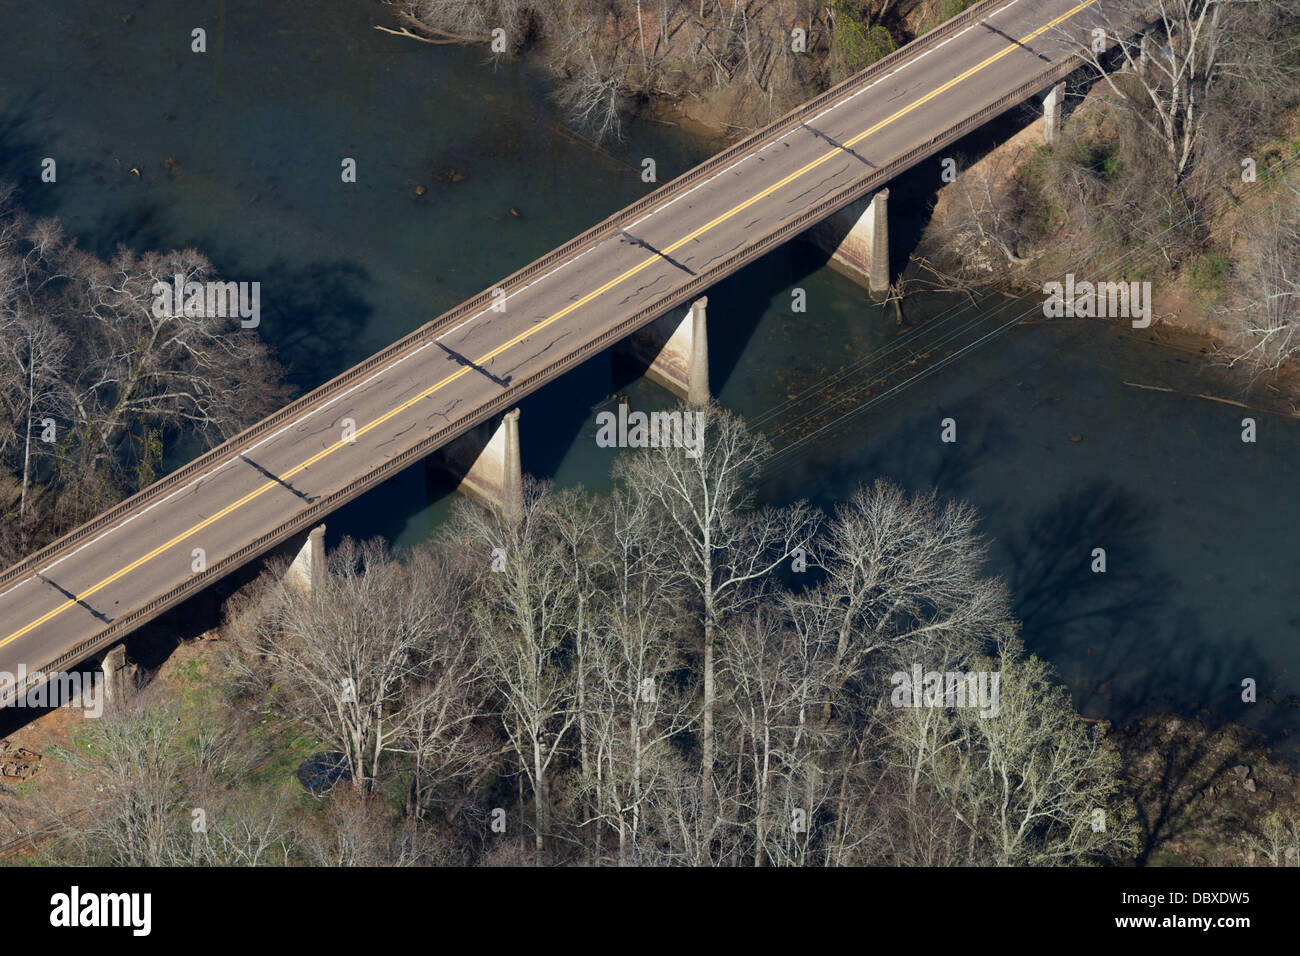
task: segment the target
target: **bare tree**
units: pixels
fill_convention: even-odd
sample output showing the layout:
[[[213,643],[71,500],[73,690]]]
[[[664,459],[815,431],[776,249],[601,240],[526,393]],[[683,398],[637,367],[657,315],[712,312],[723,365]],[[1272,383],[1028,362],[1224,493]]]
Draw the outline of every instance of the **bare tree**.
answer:
[[[348,790],[330,794],[319,819],[300,820],[293,837],[303,852],[310,866],[422,866],[459,863],[453,852],[410,818],[396,820],[378,795]]]
[[[437,582],[447,577],[446,569],[429,552],[417,548],[406,563],[394,561],[378,541],[359,544],[347,538],[328,557],[328,571],[310,592],[276,583],[272,574],[246,601],[232,602],[227,619],[239,652],[231,661],[240,678],[345,754],[355,789],[369,790],[380,773],[382,757],[425,719],[424,735],[432,734],[424,696],[406,693],[411,686],[442,680],[438,642],[459,639],[457,608]],[[409,712],[417,704],[422,708],[418,717]],[[446,724],[440,724],[439,734],[451,732]]]
[[[472,611],[484,662],[496,693],[502,728],[533,795],[535,849],[540,859],[548,831],[549,778],[564,739],[577,720],[573,674],[564,657],[572,645],[574,585],[567,546],[555,535],[548,488],[526,479],[522,512],[517,518],[461,502],[450,528],[452,546],[463,548],[466,561],[478,569],[477,598]]]
[[[646,861],[646,845],[658,840],[672,844],[672,834],[656,830],[656,817],[648,810],[665,780],[678,780],[682,760],[674,740],[694,726],[696,707],[693,691],[682,672],[684,661],[676,632],[682,581],[662,574],[668,546],[644,501],[617,490],[606,505],[607,524],[599,557],[600,577],[606,588],[607,600],[601,602],[588,660],[592,683],[581,706],[589,726],[590,760],[584,761],[582,779],[596,819],[617,835],[617,861],[622,865]]]
[[[69,267],[74,279],[78,324],[69,331],[88,359],[68,383],[83,468],[92,473],[129,450],[140,485],[152,481],[164,433],[182,429],[210,444],[226,439],[280,405],[283,398],[266,348],[253,330],[241,329],[238,318],[208,314],[205,308],[196,314],[158,314],[156,286],[171,288],[177,275],[184,284],[203,281],[212,274],[209,262],[193,250],[137,256],[123,249],[107,264],[79,251],[70,257]]]
[[[971,661],[975,668],[1001,674],[997,715],[991,716],[969,707],[954,711],[958,747],[937,751],[931,781],[945,797],[952,813],[970,830],[996,865],[1055,865],[1103,861],[1131,853],[1136,847],[1131,808],[1119,797],[1119,754],[1094,725],[1086,725],[1075,711],[1068,693],[1041,660],[1009,650],[1000,658]]]
[[[229,805],[233,787],[240,782],[252,759],[250,748],[241,740],[237,726],[214,707],[195,707],[156,693],[147,693],[128,707],[88,722],[72,748],[65,753],[70,772],[71,799],[87,812],[66,821],[65,843],[77,861],[122,866],[168,866],[211,862],[212,854],[206,836],[209,818],[216,816],[218,807]]]
[[[228,796],[209,810],[206,859],[216,865],[229,866],[284,866],[297,861],[297,843],[292,831],[291,814],[285,803],[279,800],[250,800],[249,793],[243,792],[236,797]]]
[[[68,838],[84,859],[95,859],[114,866],[166,866],[188,861],[190,846],[188,785],[191,781],[187,757],[176,729],[177,718],[165,708],[141,708],[126,714],[110,714],[88,726],[80,746],[69,751],[68,763],[89,814],[84,823],[70,830]]]
[[[825,718],[844,686],[865,676],[864,665],[874,657],[882,658],[876,674],[918,661],[939,669],[992,646],[1014,629],[1004,584],[981,576],[986,547],[977,532],[977,514],[967,503],[941,503],[934,492],[910,497],[892,483],[880,481],[858,489],[836,512],[815,544],[813,559],[828,575],[822,584],[788,600],[795,628],[802,633],[830,632],[835,643]],[[877,679],[866,697],[876,699],[885,682]]]
[[[4,455],[12,439],[21,431],[21,494],[19,508],[20,522],[27,517],[28,499],[38,455],[43,420],[50,416],[66,416],[68,410],[61,379],[67,364],[68,342],[43,315],[21,309],[11,312],[0,305],[0,348],[4,361],[0,382],[0,402],[6,419],[17,424],[17,429],[0,434],[0,455]],[[37,449],[33,448],[34,437],[38,442]]]
[[[1010,280],[1029,261],[1018,253],[1025,230],[1010,182],[1014,177],[1014,165],[1019,158],[995,155],[986,158],[977,166],[963,169],[945,194],[945,204],[941,219],[936,221],[932,234],[942,269],[962,287]]]
[[[279,406],[287,396],[276,364],[254,330],[241,328],[239,316],[209,314],[205,307],[172,313],[158,309],[157,285],[172,290],[177,275],[185,282],[210,278],[212,266],[194,251],[138,255],[122,250],[108,264],[76,248],[53,219],[30,220],[13,202],[13,188],[0,186],[0,415],[0,459],[22,477],[17,512],[6,517],[5,547],[28,551],[155,479],[168,441],[196,438],[202,446],[218,443]],[[55,436],[46,434],[45,419],[54,421]]]
[[[1275,867],[1300,867],[1300,821],[1294,814],[1273,810],[1265,816],[1258,833],[1248,833],[1244,839],[1247,850],[1260,856],[1267,865]]]
[[[622,123],[621,112],[626,102],[624,81],[615,65],[599,62],[595,49],[585,48],[572,58],[558,89],[557,99],[575,123],[586,128],[597,142],[611,137],[616,138],[621,135]]]
[[[403,723],[390,748],[411,758],[406,814],[420,819],[432,805],[441,805],[454,817],[483,773],[492,766],[499,748],[476,724],[486,709],[485,690],[478,660],[469,658],[477,649],[471,631],[467,629],[460,637],[449,633],[435,643],[425,663],[429,676],[406,687],[406,701],[402,711]]]
[[[420,658],[413,679],[404,683],[404,705],[396,712],[401,721],[394,726],[391,750],[408,755],[411,762],[406,814],[420,819],[431,805],[440,800],[453,817],[480,776],[492,766],[499,746],[478,724],[488,709],[488,688],[468,605],[469,591],[466,569],[439,550],[420,546],[409,555],[411,579],[438,613],[438,635],[419,649]]]
[[[1248,227],[1245,250],[1231,284],[1238,304],[1217,309],[1237,328],[1236,339],[1228,356],[1229,365],[1245,364],[1257,372],[1274,370],[1300,353],[1300,210],[1300,188],[1287,182],[1283,187],[1280,202],[1275,202],[1262,211],[1259,226]]]
[[[540,40],[552,70],[559,78],[557,98],[575,123],[585,126],[597,139],[620,136],[624,113],[653,97],[710,97],[723,99],[730,127],[761,126],[838,78],[824,66],[832,47],[829,23],[819,0],[771,0],[758,4],[727,0],[400,0],[393,1],[404,35],[434,43],[488,41],[494,28],[503,28],[511,51]],[[864,5],[868,27],[883,14],[892,0]],[[871,34],[882,53],[891,42],[888,33],[877,24]],[[796,26],[808,33],[801,52],[792,51],[791,32]]]
[[[721,738],[724,815],[744,829],[754,865],[805,865],[816,858],[813,832],[821,824],[821,809],[829,800],[821,763],[839,742],[839,731],[820,720],[827,693],[834,643],[825,632],[798,632],[789,628],[775,604],[763,604],[724,627],[719,656],[720,697],[724,702]]]
[[[549,501],[554,533],[564,550],[566,565],[570,574],[574,616],[572,629],[574,650],[573,668],[576,698],[580,769],[584,775],[589,774],[589,750],[585,719],[585,700],[587,683],[593,667],[588,658],[588,648],[596,622],[602,587],[598,574],[603,523],[605,516],[597,501],[579,490],[554,492]]]
[[[542,5],[524,0],[385,0],[397,9],[399,15],[438,37],[453,39],[462,42],[488,42],[494,29],[505,30],[510,48],[514,49],[522,45],[529,21]]]
[[[1103,77],[1110,100],[1123,107],[1162,148],[1177,183],[1183,180],[1192,164],[1204,130],[1207,101],[1220,77],[1222,52],[1228,47],[1224,29],[1232,19],[1225,11],[1227,5],[1217,0],[1124,0],[1098,11],[1096,41],[1081,42],[1062,27],[1060,37]],[[1140,35],[1136,33],[1152,15],[1157,19],[1159,34]]]
[[[22,529],[28,513],[28,501],[42,444],[32,445],[44,430],[41,421],[51,415],[66,420],[68,409],[63,381],[69,364],[69,344],[51,316],[58,313],[62,297],[51,292],[65,277],[59,266],[68,249],[57,221],[46,219],[31,223],[13,206],[12,187],[0,187],[0,411],[6,427],[0,428],[0,461],[21,460],[15,465],[22,478],[17,522]]]
[[[753,481],[771,446],[764,439],[749,432],[742,419],[716,406],[683,407],[682,413],[699,415],[697,429],[703,429],[702,448],[694,455],[686,448],[667,445],[622,455],[615,464],[614,476],[662,522],[677,551],[676,573],[682,574],[694,597],[703,657],[703,692],[701,742],[701,779],[705,829],[712,829],[715,685],[714,663],[716,632],[720,621],[744,607],[760,593],[771,572],[806,542],[814,530],[814,518],[803,501],[787,508],[753,509]]]

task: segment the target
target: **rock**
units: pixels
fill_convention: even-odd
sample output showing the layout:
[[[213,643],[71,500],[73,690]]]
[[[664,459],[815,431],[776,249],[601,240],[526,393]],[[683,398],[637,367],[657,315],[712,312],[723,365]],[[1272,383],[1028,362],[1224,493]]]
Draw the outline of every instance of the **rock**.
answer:
[[[1232,768],[1232,772],[1241,780],[1246,780],[1249,776],[1250,773],[1249,768],[1243,765],[1237,765]]]
[[[1247,790],[1252,793],[1256,791],[1256,784],[1254,780],[1249,778],[1244,781],[1244,785]]]

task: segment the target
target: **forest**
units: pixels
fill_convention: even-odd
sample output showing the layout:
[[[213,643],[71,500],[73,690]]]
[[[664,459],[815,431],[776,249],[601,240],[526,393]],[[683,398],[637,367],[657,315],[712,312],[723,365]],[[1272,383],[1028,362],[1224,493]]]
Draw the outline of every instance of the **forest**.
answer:
[[[1051,667],[1022,648],[1004,584],[982,572],[985,550],[973,508],[882,482],[865,485],[828,515],[801,503],[757,507],[752,484],[771,447],[731,412],[708,406],[702,455],[669,445],[625,451],[616,461],[614,491],[599,496],[528,481],[522,513],[512,516],[463,501],[439,538],[397,557],[380,542],[344,541],[329,554],[327,575],[310,590],[285,583],[283,560],[233,595],[204,686],[177,693],[152,687],[127,711],[86,725],[68,754],[77,804],[90,810],[48,852],[56,860],[130,865],[269,863],[280,864],[936,865],[1104,863],[1131,857],[1137,847],[1131,805],[1120,792],[1118,753],[1099,723],[1082,720]],[[898,693],[912,675],[949,675],[948,692]],[[951,694],[953,674],[971,676],[970,695]]]

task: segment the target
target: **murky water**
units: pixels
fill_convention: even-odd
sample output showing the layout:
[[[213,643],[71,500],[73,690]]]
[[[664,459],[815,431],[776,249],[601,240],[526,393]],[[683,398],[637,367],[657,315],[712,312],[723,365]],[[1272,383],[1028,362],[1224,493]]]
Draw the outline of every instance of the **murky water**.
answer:
[[[386,10],[365,0],[190,3],[165,0],[30,3],[0,0],[0,177],[20,182],[29,209],[59,217],[87,249],[197,247],[229,278],[262,282],[262,329],[302,390],[318,384],[643,194],[640,159],[653,156],[665,181],[713,151],[708,139],[648,121],[630,124],[627,142],[596,150],[566,129],[546,93],[546,76],[528,63],[491,67],[480,50],[429,46],[375,31]],[[967,498],[981,509],[996,571],[1010,581],[1028,645],[1060,666],[1086,714],[1116,717],[1165,706],[1253,723],[1294,753],[1300,689],[1300,508],[1293,499],[1300,431],[1294,421],[1185,395],[1205,391],[1236,398],[1229,384],[1206,377],[1201,357],[1152,344],[1152,336],[1082,319],[1016,326],[894,395],[877,378],[898,381],[975,342],[1026,304],[968,302],[938,296],[910,299],[904,329],[807,247],[793,243],[710,290],[711,379],[718,397],[788,446],[763,489],[770,500],[807,497],[824,506],[877,475]],[[604,488],[613,453],[594,446],[594,409],[617,394],[644,408],[668,405],[667,396],[604,355],[547,386],[521,405],[525,468],[566,485]],[[383,534],[401,545],[427,538],[449,507],[445,480],[421,465],[330,517],[330,536]],[[1242,444],[1240,420],[1249,413],[1259,420],[1259,442]],[[1240,703],[1242,678],[1259,681],[1261,703]],[[58,183],[39,182],[40,161],[57,160]],[[208,53],[189,52],[194,27],[207,29]],[[940,442],[940,420],[957,420],[957,443]],[[1091,573],[1092,550],[1106,548],[1108,572]],[[356,159],[358,182],[341,183],[340,163]],[[792,308],[795,288],[806,293],[807,311]]]

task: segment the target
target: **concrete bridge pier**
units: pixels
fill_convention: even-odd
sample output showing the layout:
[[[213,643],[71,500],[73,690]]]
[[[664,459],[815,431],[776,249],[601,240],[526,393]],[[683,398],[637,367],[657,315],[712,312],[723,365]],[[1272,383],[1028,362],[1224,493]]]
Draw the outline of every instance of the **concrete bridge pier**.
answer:
[[[1067,85],[1063,82],[1053,86],[1044,99],[1043,129],[1044,141],[1049,146],[1053,145],[1058,141],[1061,128],[1062,109]]]
[[[815,244],[831,257],[831,264],[858,282],[865,280],[869,291],[874,295],[888,294],[891,279],[889,248],[888,211],[889,188],[883,188],[870,197],[864,197],[837,211],[809,231],[809,236]]]
[[[129,701],[135,689],[136,665],[127,663],[126,647],[124,643],[117,643],[97,657],[103,675],[104,687],[104,704],[106,710],[119,708]]]
[[[285,575],[284,582],[310,596],[323,577],[326,569],[324,538],[326,526],[322,524],[313,528],[306,536],[298,550]]]
[[[645,377],[692,404],[707,404],[710,399],[707,326],[707,297],[701,297],[692,304],[683,318],[676,311],[666,314],[628,337],[624,347],[634,360],[645,368]]]
[[[479,503],[498,510],[512,521],[523,512],[523,485],[518,422],[520,413],[517,407],[477,427],[451,444],[444,452],[444,463],[459,479],[457,490]]]

